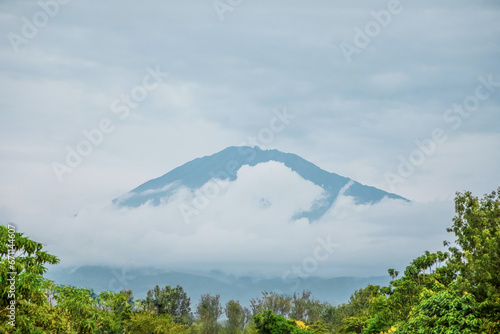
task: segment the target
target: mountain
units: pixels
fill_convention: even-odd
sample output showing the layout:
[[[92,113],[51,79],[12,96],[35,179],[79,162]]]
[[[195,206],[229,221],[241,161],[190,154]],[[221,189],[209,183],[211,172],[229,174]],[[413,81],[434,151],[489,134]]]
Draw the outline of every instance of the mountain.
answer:
[[[347,187],[343,195],[354,197],[356,204],[374,204],[385,197],[408,201],[401,196],[383,191],[374,187],[364,185],[345,177],[324,170],[295,154],[282,152],[278,150],[263,150],[258,147],[242,147],[229,147],[217,153],[190,161],[158,178],[148,181],[125,194],[113,200],[114,204],[120,207],[138,207],[148,202],[153,205],[160,205],[162,199],[168,198],[181,187],[187,187],[193,191],[200,188],[212,179],[228,180],[232,181],[236,180],[238,171],[243,165],[254,166],[261,163],[273,161],[282,163],[303,178],[323,188],[325,195],[322,199],[317,201],[309,211],[297,214],[294,218],[307,218],[311,221],[316,220],[323,216],[332,205],[343,187]]]
[[[134,298],[139,299],[145,298],[148,290],[152,289],[156,285],[163,287],[169,285],[173,287],[181,285],[191,299],[192,306],[196,304],[203,293],[220,294],[223,305],[231,299],[240,301],[243,306],[249,307],[251,298],[259,298],[264,291],[275,292],[281,295],[292,296],[294,292],[300,292],[304,290],[310,290],[314,297],[331,304],[336,305],[347,302],[353,292],[370,284],[384,286],[390,282],[390,276],[358,277],[338,277],[332,278],[310,277],[285,282],[281,277],[271,278],[260,278],[248,276],[237,277],[216,271],[204,274],[196,274],[171,271],[167,272],[152,268],[116,268],[96,266],[83,266],[72,270],[51,267],[45,276],[59,284],[91,288],[97,293],[110,290],[117,292],[124,289],[133,290]]]

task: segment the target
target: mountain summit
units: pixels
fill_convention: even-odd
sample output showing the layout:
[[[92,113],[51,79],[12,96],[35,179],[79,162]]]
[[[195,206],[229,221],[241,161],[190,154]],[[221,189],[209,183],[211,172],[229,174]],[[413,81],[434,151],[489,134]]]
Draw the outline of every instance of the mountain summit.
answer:
[[[400,196],[373,187],[364,185],[345,177],[324,170],[295,154],[285,153],[278,150],[263,150],[258,147],[242,147],[229,147],[213,155],[195,159],[180,166],[160,177],[146,182],[124,195],[113,200],[114,205],[125,207],[138,207],[147,203],[157,206],[181,187],[185,187],[193,191],[199,189],[209,181],[214,179],[234,181],[237,177],[238,170],[244,165],[253,166],[259,164],[273,161],[282,163],[304,179],[312,182],[324,190],[325,196],[314,204],[310,211],[300,213],[295,218],[305,217],[311,220],[315,220],[323,216],[332,205],[339,194],[342,188],[346,187],[344,195],[353,197],[357,204],[373,204],[386,197],[394,199],[408,200]]]

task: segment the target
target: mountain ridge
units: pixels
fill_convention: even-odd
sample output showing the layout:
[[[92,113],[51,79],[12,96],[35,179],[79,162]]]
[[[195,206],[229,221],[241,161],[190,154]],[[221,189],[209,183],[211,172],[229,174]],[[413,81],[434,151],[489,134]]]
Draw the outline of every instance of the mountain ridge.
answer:
[[[335,305],[347,302],[354,291],[362,288],[369,284],[384,286],[390,282],[390,276],[350,277],[346,276],[329,278],[312,276],[298,279],[284,280],[280,277],[269,277],[235,276],[222,273],[186,273],[179,271],[167,271],[156,268],[130,268],[99,266],[83,266],[70,270],[63,268],[50,268],[46,275],[50,279],[56,281],[60,284],[82,287],[90,287],[97,293],[104,291],[113,291],[118,292],[124,289],[132,290],[136,299],[145,298],[148,290],[152,289],[156,285],[160,285],[160,287],[181,285],[192,299],[193,305],[195,305],[203,293],[221,294],[221,299],[224,303],[232,299],[238,300],[245,306],[250,307],[250,298],[258,298],[264,290],[286,296],[293,296],[293,292],[299,292],[303,290],[310,290],[315,296],[319,296],[323,300]]]
[[[126,194],[114,199],[113,203],[118,206],[131,208],[138,207],[148,202],[155,206],[160,205],[162,198],[170,197],[181,185],[193,191],[200,188],[212,179],[227,180],[232,181],[236,180],[238,171],[242,166],[247,165],[252,167],[258,164],[273,161],[280,162],[303,178],[323,188],[326,195],[323,199],[316,201],[311,210],[297,214],[294,218],[296,219],[305,217],[312,221],[319,219],[325,214],[332,205],[342,189],[346,187],[344,195],[353,197],[356,204],[373,204],[381,200],[385,197],[409,201],[396,194],[389,193],[374,187],[365,185],[346,177],[325,170],[293,153],[285,153],[275,149],[269,150],[263,150],[258,147],[242,146],[232,146],[211,155],[197,158],[175,168],[161,176],[143,183]]]

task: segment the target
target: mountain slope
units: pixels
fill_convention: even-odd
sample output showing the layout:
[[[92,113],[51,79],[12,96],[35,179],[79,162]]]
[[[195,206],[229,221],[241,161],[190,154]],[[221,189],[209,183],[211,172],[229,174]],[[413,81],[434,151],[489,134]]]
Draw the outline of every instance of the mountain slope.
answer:
[[[116,205],[126,207],[137,207],[148,202],[153,205],[159,205],[162,198],[170,197],[181,185],[195,191],[212,179],[228,180],[233,181],[237,178],[237,171],[244,165],[254,166],[260,163],[272,161],[281,162],[304,179],[310,181],[324,189],[325,197],[315,203],[310,211],[300,213],[295,218],[305,217],[312,221],[321,217],[331,206],[339,194],[340,190],[350,183],[344,194],[353,197],[357,204],[368,204],[375,203],[386,197],[396,199],[406,200],[401,196],[383,191],[374,187],[364,185],[345,177],[324,170],[297,155],[276,150],[262,150],[257,147],[229,147],[213,155],[195,159],[175,169],[156,179],[152,179],[113,201]]]

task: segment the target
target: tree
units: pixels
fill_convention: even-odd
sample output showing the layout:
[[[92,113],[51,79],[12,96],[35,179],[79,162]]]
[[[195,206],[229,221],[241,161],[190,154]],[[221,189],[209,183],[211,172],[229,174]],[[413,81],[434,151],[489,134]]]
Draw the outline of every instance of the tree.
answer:
[[[46,264],[58,264],[60,259],[43,251],[42,252],[43,244],[31,240],[22,233],[16,232],[14,226],[8,227],[0,225],[0,307],[3,308],[10,304],[9,298],[11,285],[15,285],[16,301],[26,301],[39,302],[45,300],[45,295],[41,289],[44,279],[42,275],[47,271]],[[12,280],[13,277],[16,284],[11,284]]]
[[[132,311],[132,304],[133,299],[131,290],[124,290],[119,293],[117,293],[110,291],[105,291],[100,293],[97,299],[99,308],[104,311],[105,316],[103,320],[103,326],[106,330],[107,333],[123,333],[124,321],[130,318]]]
[[[256,328],[259,334],[305,334],[312,333],[304,329],[300,329],[295,321],[287,319],[283,316],[274,314],[271,310],[267,310],[262,313],[258,313],[254,316],[254,320]]]
[[[389,301],[386,295],[379,295],[373,299],[373,302],[371,303],[370,318],[366,322],[366,327],[364,331],[366,333],[376,333],[385,332],[389,330],[395,322],[394,318],[394,314],[389,306]]]
[[[498,189],[480,199],[474,196],[470,192],[458,193],[455,199],[455,208],[456,214],[454,218],[452,227],[447,232],[452,232],[456,235],[455,246],[449,248],[451,253],[450,266],[460,274],[457,279],[459,292],[471,292],[479,304],[479,310],[484,322],[484,330],[491,332],[500,332],[500,187]]]
[[[307,329],[309,331],[316,334],[328,334],[329,332],[329,331],[325,323],[320,319],[313,324],[308,326]]]
[[[348,303],[337,306],[323,305],[322,312],[320,317],[324,324],[330,332],[349,333],[347,332],[359,333],[365,328],[367,321],[373,314],[376,303],[379,298],[387,299],[380,291],[380,287],[372,285],[368,285],[367,287],[355,291],[351,296]]]
[[[455,202],[456,215],[453,220],[453,226],[447,230],[454,233],[456,237],[455,244],[459,247],[449,247],[453,255],[452,262],[460,272],[461,277],[460,282],[469,286],[475,286],[475,292],[483,299],[491,292],[497,293],[500,286],[500,187],[497,192],[493,192],[480,199],[468,192],[464,194],[458,193]]]
[[[339,328],[341,324],[341,315],[339,310],[338,307],[337,307],[330,305],[326,305],[326,306],[323,312],[320,317],[330,332],[334,332],[334,328]]]
[[[254,315],[261,312],[265,310],[271,310],[275,314],[279,315],[288,316],[292,308],[292,298],[285,296],[278,295],[274,292],[262,292],[262,298],[252,299],[250,300],[252,310]]]
[[[223,310],[220,304],[220,295],[213,296],[209,294],[201,295],[201,299],[197,307],[197,314],[199,315],[201,323],[201,332],[204,334],[214,334],[219,333],[220,329],[218,322],[218,320],[222,314]]]
[[[102,327],[105,321],[104,314],[98,307],[97,296],[92,290],[85,288],[79,288],[71,286],[58,286],[56,289],[55,298],[57,302],[56,308],[68,316],[73,328],[79,333],[94,333],[97,329]]]
[[[362,333],[364,329],[366,324],[366,320],[361,317],[354,316],[352,317],[344,318],[342,321],[342,325],[339,331],[337,332],[340,334],[349,334]]]
[[[47,265],[60,263],[58,258],[45,252],[41,243],[32,240],[17,231],[15,226],[10,224],[6,226],[0,225],[0,324],[0,329],[7,331],[15,330],[21,333],[42,333],[46,330],[51,331],[60,331],[69,330],[70,326],[67,318],[55,311],[47,301],[46,291],[53,287],[53,283],[47,280],[43,276],[47,269]]]
[[[371,317],[367,322],[366,334],[397,331],[403,333],[496,333],[500,332],[500,189],[479,199],[470,193],[457,193],[455,200],[455,214],[452,227],[446,230],[454,233],[456,239],[453,244],[445,240],[444,245],[449,246],[447,252],[426,253],[412,261],[405,271],[403,277],[396,279],[398,273],[393,270],[388,271],[393,279],[389,287],[383,288],[384,298],[378,297],[373,304]]]
[[[408,320],[400,324],[397,328],[400,333],[409,333],[418,332],[423,334],[444,333],[461,333],[466,334],[479,333],[481,328],[482,322],[479,316],[479,308],[474,296],[469,293],[461,293],[455,288],[456,282],[450,287],[446,287],[442,284],[436,283],[434,289],[424,289],[419,304],[413,308]]]
[[[125,326],[127,333],[146,334],[178,334],[185,333],[186,329],[185,325],[175,323],[170,315],[166,314],[155,315],[150,313],[144,312],[140,312],[138,313],[133,313],[130,318],[125,322]]]
[[[148,291],[145,303],[147,308],[159,314],[167,314],[171,315],[174,321],[178,323],[189,323],[191,318],[190,315],[191,310],[190,307],[190,299],[184,291],[182,287],[178,285],[175,289],[167,286],[162,289],[157,285],[153,289]]]
[[[226,332],[232,334],[241,333],[244,327],[246,315],[244,310],[240,303],[236,301],[232,300],[227,303],[225,308],[225,312],[227,319]]]
[[[315,322],[320,319],[320,317],[326,306],[327,305],[323,304],[318,300],[314,298],[311,298],[311,291],[305,290],[300,294],[294,293],[293,298],[293,306],[290,315],[291,318],[302,321],[306,323],[311,323]]]

